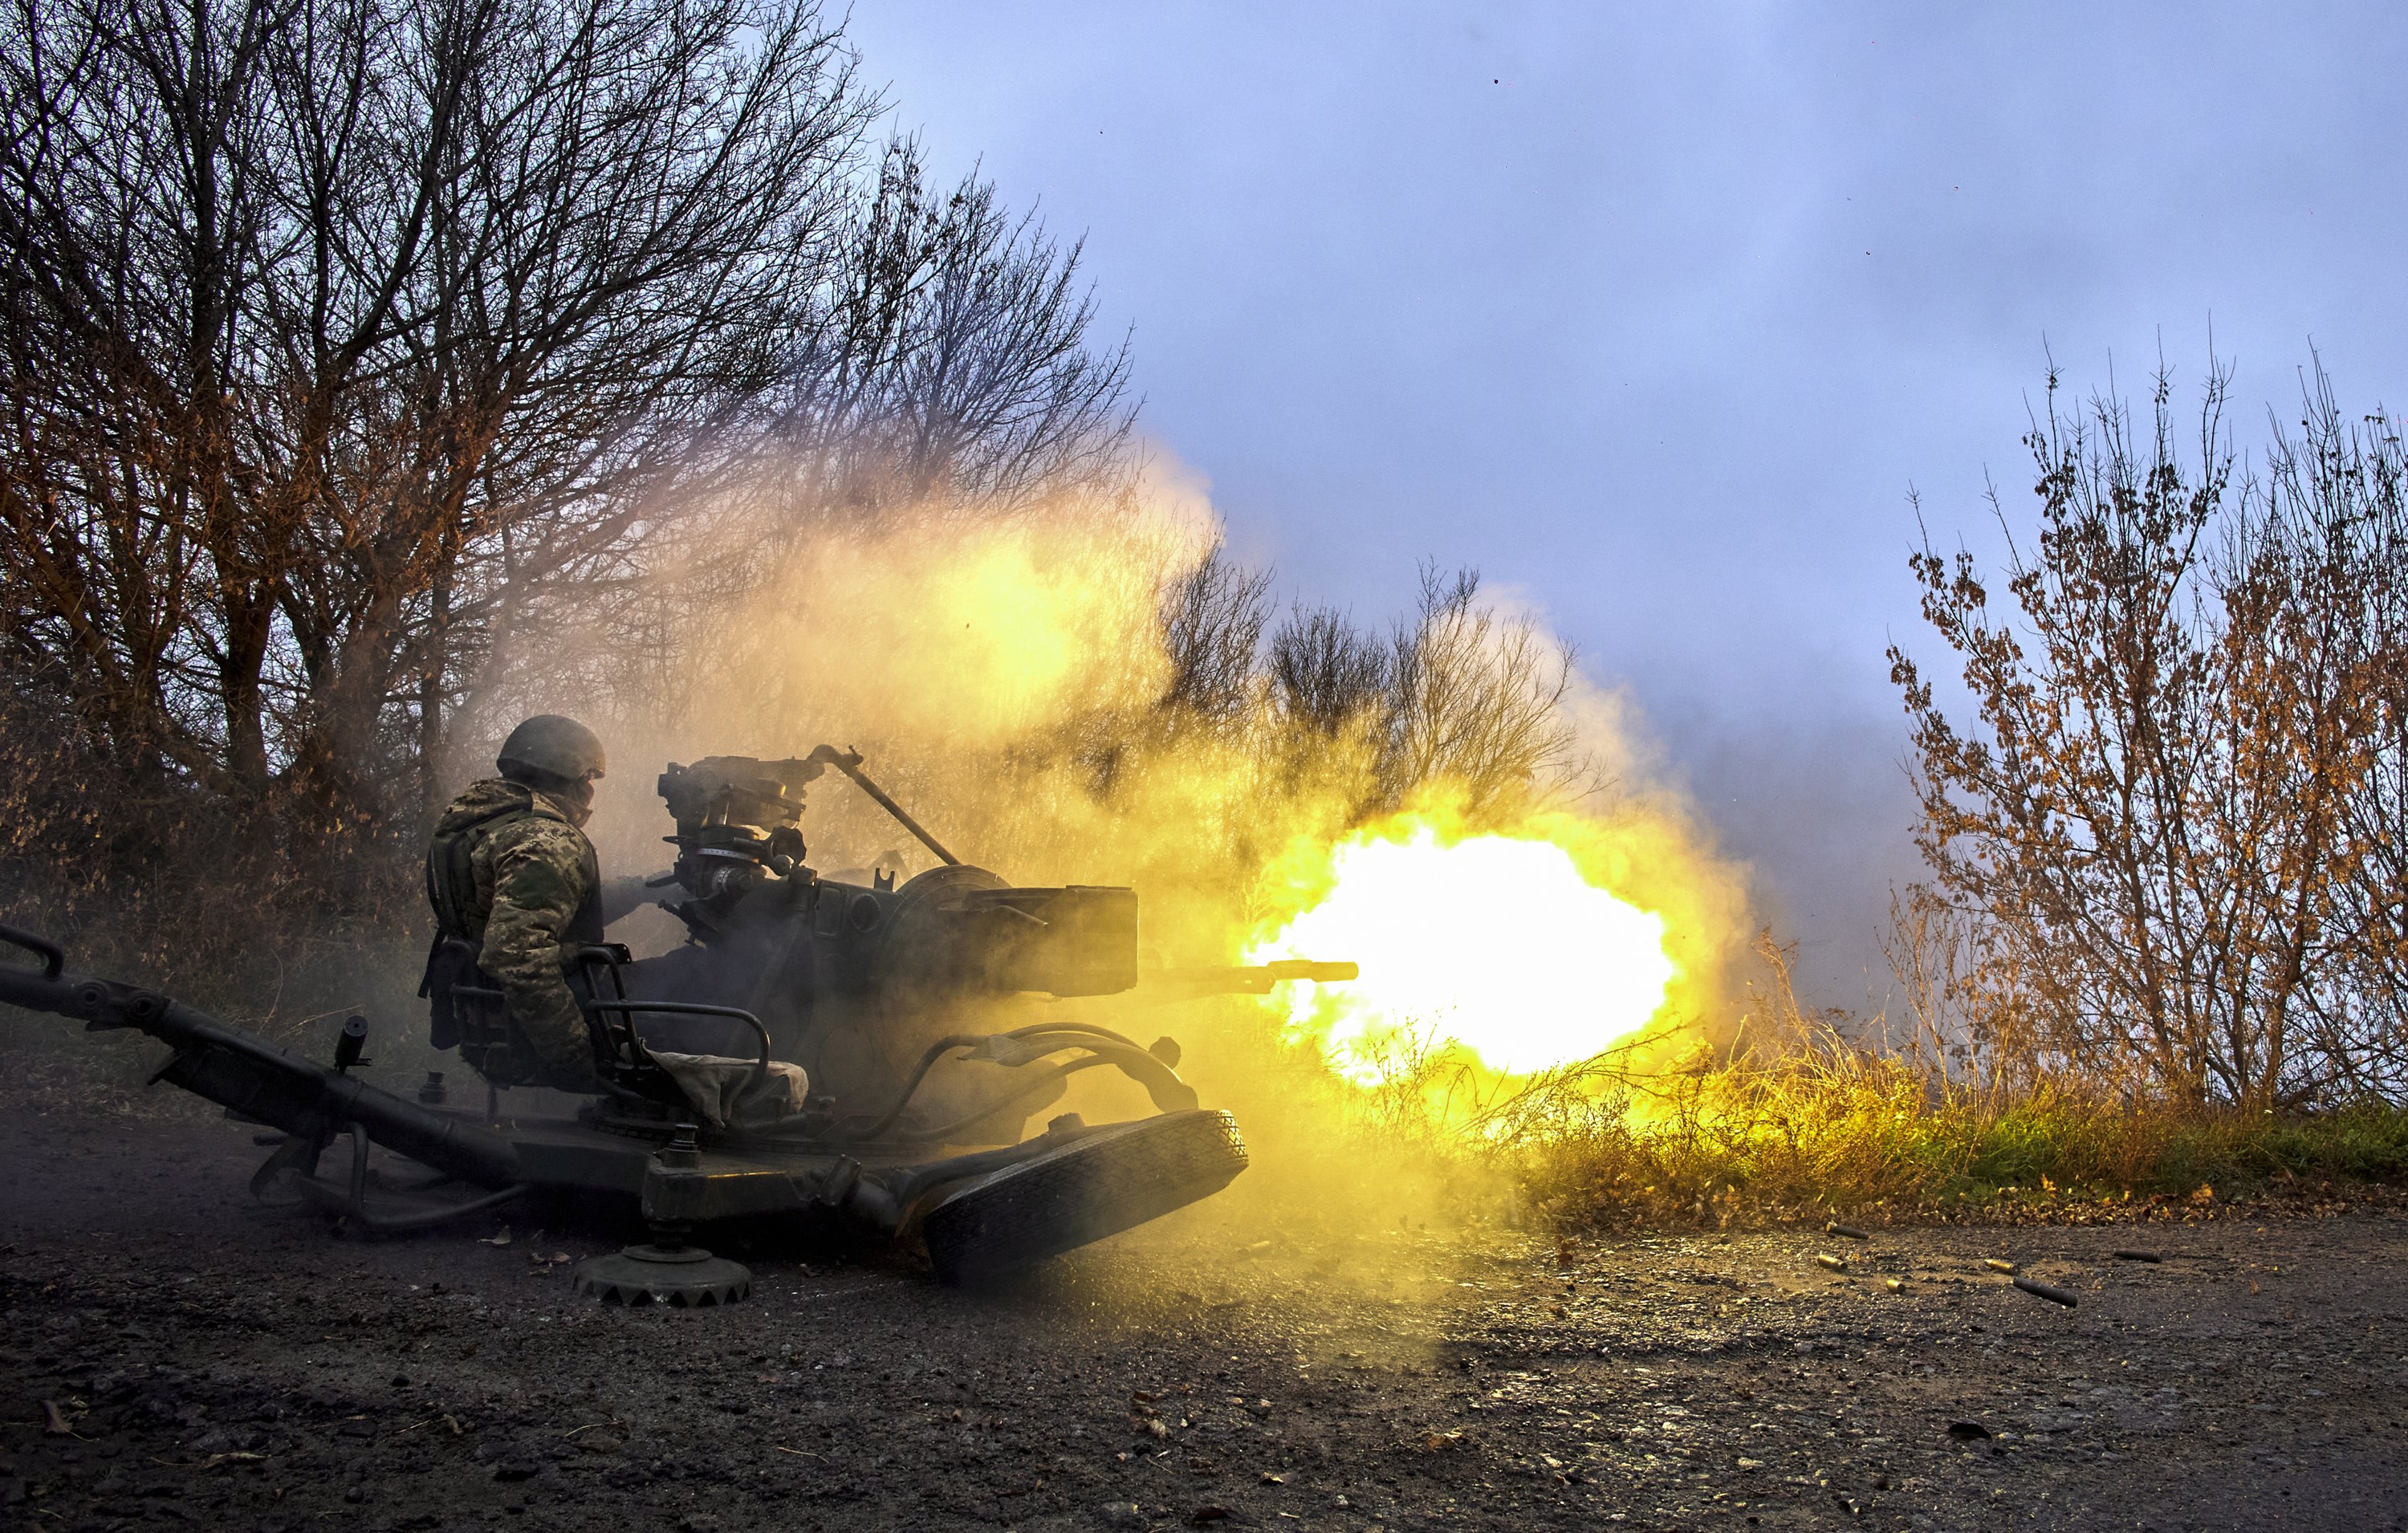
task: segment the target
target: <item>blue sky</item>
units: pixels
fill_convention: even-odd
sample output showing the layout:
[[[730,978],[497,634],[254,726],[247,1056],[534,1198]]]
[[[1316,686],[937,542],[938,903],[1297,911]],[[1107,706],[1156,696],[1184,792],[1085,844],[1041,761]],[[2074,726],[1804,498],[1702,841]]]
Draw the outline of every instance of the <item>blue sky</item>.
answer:
[[[2195,387],[2210,342],[2234,367],[2242,445],[2263,437],[2266,407],[2289,411],[2313,343],[2352,407],[2403,397],[2401,91],[2408,75],[2408,7],[2181,5],[1850,5],[858,3],[850,27],[867,67],[948,171],[973,165],[1085,246],[1107,328],[1130,330],[1148,432],[1205,477],[1239,553],[1277,567],[1283,595],[1381,617],[1408,599],[1418,560],[1471,566],[1539,605],[1599,681],[1626,687],[1791,937],[1820,1000],[1859,1006],[1884,983],[1873,936],[1890,881],[1914,876],[1900,717],[1882,652],[1894,637],[1932,661],[1904,568],[1915,487],[1936,536],[1994,547],[1981,494],[1992,476],[2020,516],[2029,478],[2017,440],[2052,353],[2074,389],[2143,389],[2159,351]]]

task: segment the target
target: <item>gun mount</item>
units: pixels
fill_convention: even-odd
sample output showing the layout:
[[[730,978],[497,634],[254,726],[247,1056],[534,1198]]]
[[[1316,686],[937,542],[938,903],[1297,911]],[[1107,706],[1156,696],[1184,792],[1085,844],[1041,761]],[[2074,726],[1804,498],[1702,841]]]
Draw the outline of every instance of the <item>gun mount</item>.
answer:
[[[861,753],[823,744],[806,757],[773,760],[730,756],[705,758],[689,766],[671,762],[655,783],[678,827],[668,841],[681,850],[672,878],[706,900],[724,893],[732,875],[748,867],[783,877],[800,864],[806,850],[798,828],[806,787],[833,766],[948,866],[959,866],[959,860],[861,770]]]
[[[824,744],[803,758],[713,757],[666,768],[657,786],[676,823],[677,865],[655,886],[676,885],[685,898],[663,902],[687,927],[689,946],[625,971],[631,995],[703,1001],[742,1009],[765,1024],[777,1056],[802,1065],[818,1088],[842,1102],[882,1101],[908,1088],[928,1093],[896,1121],[911,1132],[939,1121],[968,1124],[990,1059],[965,1049],[931,1067],[922,1057],[941,1037],[1042,1030],[1045,1001],[1127,996],[1130,1005],[1151,1006],[1217,993],[1263,993],[1281,981],[1353,979],[1354,966],[1285,963],[1260,967],[1141,971],[1137,892],[1119,886],[1021,887],[959,859],[862,771],[860,754]],[[808,786],[833,767],[930,849],[939,864],[901,883],[878,876],[866,885],[823,877],[806,864],[800,824]],[[1023,1116],[1001,1115],[979,1125],[987,1135],[1007,1135],[1052,1097],[1015,1089],[1010,1103]]]

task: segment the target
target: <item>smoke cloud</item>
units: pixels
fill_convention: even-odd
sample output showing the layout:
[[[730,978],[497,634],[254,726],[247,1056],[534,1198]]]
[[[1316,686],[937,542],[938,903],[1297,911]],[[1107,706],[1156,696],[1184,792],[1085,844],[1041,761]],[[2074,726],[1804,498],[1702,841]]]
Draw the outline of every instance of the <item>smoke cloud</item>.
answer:
[[[724,509],[716,537],[755,540],[739,577],[724,557],[655,570],[649,580],[656,688],[633,666],[606,689],[614,771],[592,827],[611,873],[660,867],[666,818],[651,790],[653,763],[715,754],[800,755],[823,741],[863,751],[867,768],[957,854],[1018,884],[1128,884],[1141,898],[1141,962],[1152,968],[1230,965],[1266,956],[1276,933],[1329,894],[1345,844],[1490,836],[1552,844],[1566,869],[1659,924],[1670,980],[1641,1037],[1585,1039],[1596,1051],[1619,1042],[1624,1067],[1667,1067],[1726,1037],[1749,924],[1745,868],[1728,861],[1666,772],[1622,695],[1575,677],[1554,704],[1586,770],[1562,790],[1475,806],[1442,779],[1383,803],[1371,791],[1380,744],[1372,729],[1311,730],[1283,712],[1259,665],[1241,706],[1205,716],[1164,705],[1176,663],[1166,642],[1166,598],[1219,547],[1219,523],[1194,489],[1158,468],[1124,494],[1061,496],[1000,513],[939,503],[857,520],[821,518],[799,536],[754,505]],[[1211,1102],[1236,1110],[1258,1153],[1248,1197],[1295,1197],[1323,1207],[1341,1162],[1360,1164],[1354,1132],[1442,1139],[1467,1068],[1483,1077],[1471,1096],[1493,1101],[1498,1072],[1440,1039],[1433,1059],[1456,1067],[1449,1092],[1379,1096],[1328,1055],[1343,986],[1318,995],[1222,997],[1140,1009],[1127,997],[1039,1003],[1144,1038],[1168,1031],[1183,1040],[1186,1073]],[[1561,1006],[1572,1055],[1606,956],[1552,938],[1542,952],[1504,949],[1514,925],[1465,921],[1473,909],[1541,909],[1564,890],[1433,882],[1398,903],[1398,943],[1463,947],[1462,932],[1508,933],[1459,956],[1471,980],[1512,973],[1523,1006]],[[833,773],[813,785],[803,826],[811,865],[831,877],[919,873],[936,859]],[[1367,1218],[1432,1213],[1447,1168],[1412,1177],[1386,1153],[1376,1190],[1344,1173]],[[1069,1104],[1095,1118],[1145,1110],[1134,1089],[1087,1071]],[[656,947],[675,939],[676,924],[655,913],[613,932]],[[1406,1015],[1397,1026],[1444,1030],[1448,1017]],[[1308,953],[1377,967],[1378,952]],[[1507,644],[1507,624],[1479,641]]]

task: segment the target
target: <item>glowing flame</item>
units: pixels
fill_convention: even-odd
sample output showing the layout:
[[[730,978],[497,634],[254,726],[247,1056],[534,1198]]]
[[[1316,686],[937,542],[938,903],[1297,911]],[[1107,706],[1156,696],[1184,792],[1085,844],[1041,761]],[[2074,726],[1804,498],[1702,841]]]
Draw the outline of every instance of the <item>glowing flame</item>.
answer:
[[[1250,950],[1249,962],[1300,957],[1359,962],[1361,979],[1340,986],[1295,986],[1289,1025],[1300,1035],[1318,1036],[1333,1066],[1369,1084],[1388,1074],[1400,1045],[1456,1042],[1493,1072],[1520,1075],[1592,1057],[1656,1017],[1680,969],[1665,950],[1666,922],[1589,881],[1568,849],[1551,840],[1488,834],[1445,842],[1425,823],[1402,836],[1364,833],[1339,844],[1329,854],[1327,892]]]

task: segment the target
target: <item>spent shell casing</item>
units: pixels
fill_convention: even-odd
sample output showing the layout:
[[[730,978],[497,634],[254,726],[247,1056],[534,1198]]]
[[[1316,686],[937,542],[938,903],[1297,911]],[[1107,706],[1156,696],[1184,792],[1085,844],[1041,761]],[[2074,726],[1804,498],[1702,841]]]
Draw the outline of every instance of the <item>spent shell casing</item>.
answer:
[[[2013,1280],[2014,1288],[2069,1308],[2077,1305],[2077,1297],[2068,1290],[2029,1278],[2018,1276]]]
[[[1870,1238],[1866,1231],[1857,1227],[1835,1222],[1827,1223],[1827,1233],[1833,1236],[1858,1240],[1866,1240]]]
[[[2122,1249],[2112,1252],[2114,1259],[2155,1264],[2159,1263],[2162,1259],[2159,1254],[2152,1251]]]
[[[2014,1262],[2000,1258],[1985,1258],[1984,1265],[1989,1269],[2004,1273],[2013,1274],[2018,1269]]]
[[[1814,1259],[1818,1265],[1833,1271],[1845,1271],[1847,1268],[1846,1260],[1839,1256],[1828,1254],[1818,1254]]]
[[[1887,1290],[1894,1294],[1902,1293],[1904,1286],[1903,1281],[1896,1276],[1885,1278],[1884,1282]]]

